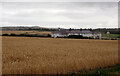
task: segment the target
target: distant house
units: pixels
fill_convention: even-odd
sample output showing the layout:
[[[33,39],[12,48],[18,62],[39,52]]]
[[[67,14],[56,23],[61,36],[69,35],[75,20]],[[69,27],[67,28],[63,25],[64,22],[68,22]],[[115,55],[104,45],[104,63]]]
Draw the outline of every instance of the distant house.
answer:
[[[101,38],[101,33],[99,32],[95,32],[91,29],[59,29],[59,31],[56,31],[52,32],[51,37],[55,37],[53,38],[60,37],[67,37],[71,35],[80,35],[84,37],[97,38]]]

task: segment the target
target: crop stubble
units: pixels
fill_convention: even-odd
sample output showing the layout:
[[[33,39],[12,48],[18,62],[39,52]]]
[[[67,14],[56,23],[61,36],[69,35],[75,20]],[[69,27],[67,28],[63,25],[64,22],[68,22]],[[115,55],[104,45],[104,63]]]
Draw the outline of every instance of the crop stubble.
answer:
[[[3,55],[2,53],[3,61],[3,73],[6,74],[50,74],[63,73],[67,73],[76,72],[80,70],[87,70],[96,68],[105,67],[117,64],[118,62],[118,41],[116,40],[96,40],[78,39],[69,39],[55,38],[51,38],[27,37],[2,37],[2,49]]]

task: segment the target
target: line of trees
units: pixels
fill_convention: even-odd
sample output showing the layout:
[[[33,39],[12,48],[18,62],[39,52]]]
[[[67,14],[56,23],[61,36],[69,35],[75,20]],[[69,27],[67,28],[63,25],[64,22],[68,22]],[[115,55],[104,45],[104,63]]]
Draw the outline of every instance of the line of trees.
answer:
[[[9,34],[2,34],[2,36],[17,36],[30,37],[51,37],[51,35],[49,34],[45,35],[33,34],[25,34],[27,33],[21,34],[16,34],[13,33]]]

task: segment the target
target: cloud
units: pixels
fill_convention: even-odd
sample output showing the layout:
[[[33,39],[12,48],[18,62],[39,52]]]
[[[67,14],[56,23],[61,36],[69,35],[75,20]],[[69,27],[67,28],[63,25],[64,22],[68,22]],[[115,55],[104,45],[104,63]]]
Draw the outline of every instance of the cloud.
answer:
[[[3,2],[118,2],[120,0],[0,0]]]
[[[5,25],[38,25],[44,27],[56,27],[69,28],[71,27],[76,28],[87,27],[85,28],[93,27],[91,28],[106,27],[118,27],[118,19],[117,21],[118,13],[118,3],[116,2],[37,2],[6,2],[2,3],[2,11],[3,15],[2,19],[3,21],[1,22]]]

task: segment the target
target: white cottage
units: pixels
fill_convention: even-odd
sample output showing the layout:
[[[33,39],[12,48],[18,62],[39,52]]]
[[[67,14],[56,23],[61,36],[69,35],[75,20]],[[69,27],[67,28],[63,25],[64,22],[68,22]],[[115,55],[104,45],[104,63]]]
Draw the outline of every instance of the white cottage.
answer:
[[[83,30],[79,29],[73,29],[75,30],[67,29],[59,29],[61,30],[52,32],[51,37],[56,37],[54,38],[59,37],[67,37],[71,35],[80,35],[84,37],[97,38],[101,38],[101,33],[97,32],[92,31],[94,30],[82,29]]]

